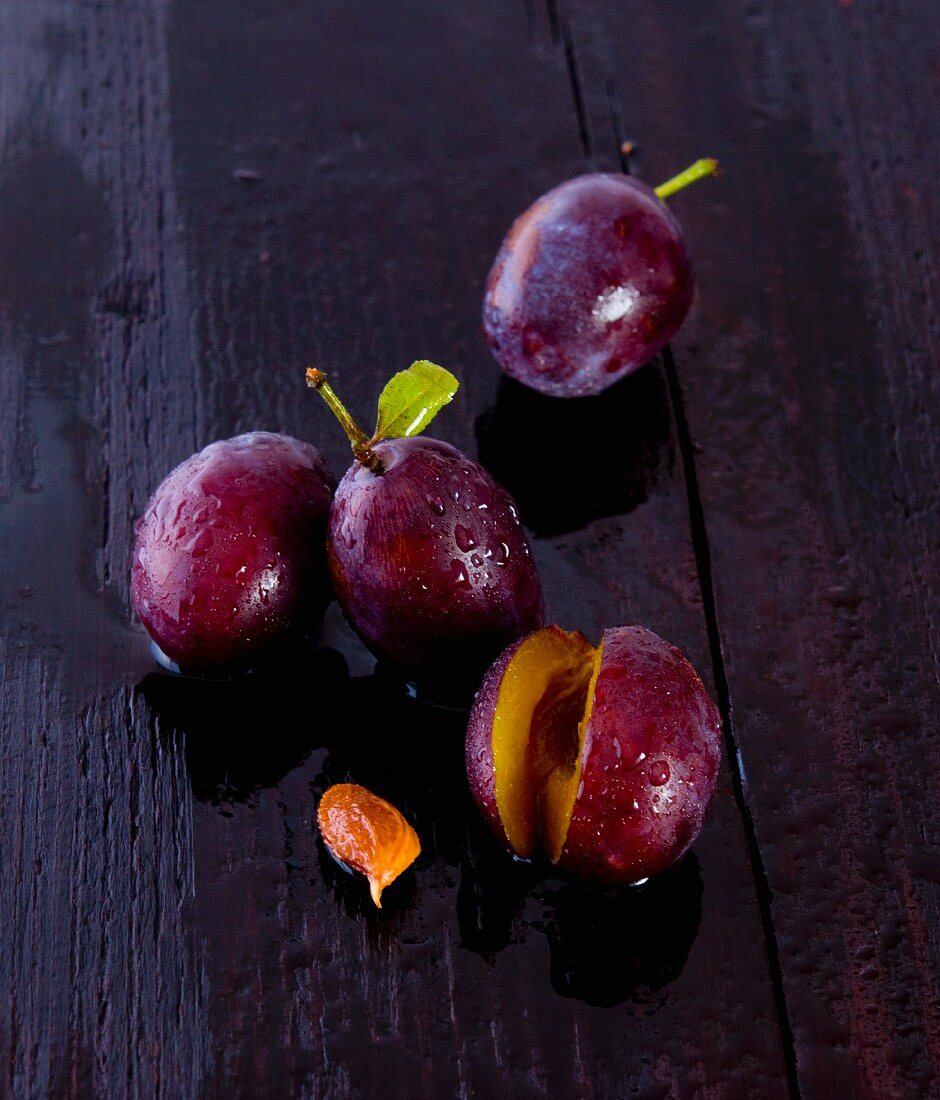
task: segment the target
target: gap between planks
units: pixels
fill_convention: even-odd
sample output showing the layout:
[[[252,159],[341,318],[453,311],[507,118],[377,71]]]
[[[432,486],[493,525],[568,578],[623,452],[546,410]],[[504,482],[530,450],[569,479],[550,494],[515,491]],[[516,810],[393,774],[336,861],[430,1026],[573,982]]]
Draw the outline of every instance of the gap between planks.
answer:
[[[733,728],[729,685],[723,656],[711,566],[711,557],[704,509],[699,489],[693,446],[676,365],[671,349],[668,344],[662,351],[663,367],[683,470],[691,538],[712,666],[714,683],[721,715],[735,801],[743,826],[763,934],[790,1096],[797,1100],[801,1097],[794,1037],[785,995],[778,943],[772,915],[772,895],[752,813],[747,799],[745,773],[741,751]],[[561,7],[562,0],[545,0],[551,26],[558,29],[557,39],[563,48],[566,68],[584,156],[588,169],[593,168],[593,148],[577,54],[570,26]],[[617,155],[624,174],[630,173],[629,157],[624,151],[625,134],[614,82],[608,82],[606,89]]]

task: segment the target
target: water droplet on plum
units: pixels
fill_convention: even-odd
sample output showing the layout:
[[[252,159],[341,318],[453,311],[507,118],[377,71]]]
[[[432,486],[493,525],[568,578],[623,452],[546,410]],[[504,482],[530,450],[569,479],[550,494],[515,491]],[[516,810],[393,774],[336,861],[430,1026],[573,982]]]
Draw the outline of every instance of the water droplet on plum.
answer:
[[[456,525],[454,532],[455,540],[458,547],[462,552],[469,552],[476,548],[477,542],[471,529],[462,525]]]
[[[463,563],[460,559],[455,559],[452,563],[452,571],[448,578],[449,587],[453,591],[469,590],[473,587]]]
[[[491,559],[494,564],[501,567],[507,565],[510,555],[510,550],[508,545],[504,542],[500,542],[488,550],[487,556]]]
[[[657,786],[664,786],[669,780],[671,775],[669,766],[666,761],[656,761],[650,764],[649,778],[652,785]]]

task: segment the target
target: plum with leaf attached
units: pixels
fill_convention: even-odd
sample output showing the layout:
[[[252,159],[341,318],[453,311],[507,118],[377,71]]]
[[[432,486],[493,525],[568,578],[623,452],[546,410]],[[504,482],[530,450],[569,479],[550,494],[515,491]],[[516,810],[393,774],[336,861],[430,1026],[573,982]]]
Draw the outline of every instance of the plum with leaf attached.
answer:
[[[495,357],[507,374],[530,387],[551,396],[572,397],[597,394],[651,359],[672,337],[684,319],[692,301],[693,285],[689,255],[681,226],[662,200],[694,180],[716,172],[717,162],[706,158],[656,189],[622,174],[593,173],[567,180],[535,201],[513,224],[503,242],[488,276],[484,305],[484,332]]]
[[[329,520],[328,558],[337,600],[353,629],[376,656],[423,683],[477,685],[484,669],[508,644],[542,624],[543,606],[539,576],[513,500],[485,469],[448,443],[418,435],[456,391],[459,383],[448,371],[425,360],[392,377],[380,397],[376,430],[370,438],[358,428],[319,370],[307,370],[307,383],[325,399],[348,435],[356,459],[337,489]]]

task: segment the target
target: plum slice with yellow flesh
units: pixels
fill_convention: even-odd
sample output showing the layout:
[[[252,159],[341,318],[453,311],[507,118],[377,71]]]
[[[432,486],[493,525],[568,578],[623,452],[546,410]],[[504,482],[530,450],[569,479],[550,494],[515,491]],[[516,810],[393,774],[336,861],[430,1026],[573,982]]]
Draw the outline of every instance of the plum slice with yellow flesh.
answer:
[[[559,751],[553,768],[548,772],[540,793],[540,820],[542,845],[552,861],[557,864],[562,853],[580,784],[583,764],[585,737],[591,715],[595,684],[600,670],[603,653],[603,643],[596,648],[590,647],[586,664],[577,668],[578,692],[570,697],[570,707],[558,715],[558,724],[552,735],[552,741]],[[540,738],[539,714],[537,710],[534,725],[536,741]]]
[[[471,786],[485,818],[518,857],[530,858],[537,849],[544,830],[544,814],[565,801],[578,771],[580,723],[584,713],[595,652],[582,634],[550,626],[534,632],[505,651],[488,672],[475,701],[468,728],[467,757]]]
[[[473,796],[492,830],[516,855],[528,859],[541,850],[561,868],[586,879],[615,883],[635,882],[664,869],[681,857],[698,834],[715,784],[720,757],[720,717],[698,676],[681,652],[641,626],[608,629],[596,650],[581,634],[550,626],[531,634],[507,650],[489,670],[471,711],[467,740],[467,767]]]

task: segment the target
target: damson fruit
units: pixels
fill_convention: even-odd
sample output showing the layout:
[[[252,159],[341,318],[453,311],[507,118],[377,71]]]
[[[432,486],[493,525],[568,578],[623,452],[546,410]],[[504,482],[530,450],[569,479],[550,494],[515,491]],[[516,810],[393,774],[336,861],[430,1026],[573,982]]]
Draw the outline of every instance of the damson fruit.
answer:
[[[661,200],[694,179],[715,172],[716,162],[705,159],[655,190],[632,178],[617,174],[590,174],[568,180],[541,197],[516,220],[502,244],[487,280],[483,314],[484,330],[492,352],[506,373],[532,388],[552,396],[572,397],[596,394],[651,359],[668,342],[684,320],[692,300],[693,284],[688,252],[681,226]]]
[[[251,661],[287,632],[307,633],[316,630],[331,596],[325,551],[327,521],[335,483],[317,447],[281,434],[255,432],[211,444],[173,470],[155,492],[138,524],[132,569],[131,590],[134,608],[161,652],[184,671],[226,667]]]
[[[489,670],[477,695],[469,721],[466,746],[468,776],[475,801],[494,833],[518,856],[529,859],[541,850],[560,868],[590,881],[629,884],[659,873],[682,857],[699,833],[716,782],[721,750],[721,725],[718,711],[692,666],[679,651],[648,630],[637,626],[608,629],[595,650],[581,634],[549,625],[510,647]]]
[[[373,449],[382,466],[378,473],[356,463],[341,481],[330,517],[328,549],[331,572],[338,600],[352,626],[374,654],[423,679],[476,677],[507,644],[541,623],[542,603],[540,586],[526,538],[509,495],[482,468],[448,444],[427,437],[380,442]]]
[[[370,440],[356,427],[319,370],[308,371],[308,384],[319,391],[349,432],[356,460],[339,485],[329,520],[328,556],[336,597],[351,625],[374,654],[424,684],[476,687],[485,669],[507,644],[538,627],[543,619],[542,588],[512,497],[479,465],[445,442],[414,436],[455,392],[458,381],[443,369],[423,361],[392,379],[380,399],[378,428]]]

